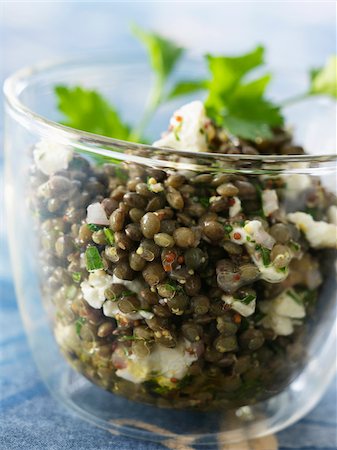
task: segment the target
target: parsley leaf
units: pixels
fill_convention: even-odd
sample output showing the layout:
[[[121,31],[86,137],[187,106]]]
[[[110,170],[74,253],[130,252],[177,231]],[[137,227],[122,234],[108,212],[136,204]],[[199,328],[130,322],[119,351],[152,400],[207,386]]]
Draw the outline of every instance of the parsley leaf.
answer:
[[[105,228],[103,229],[105,237],[109,245],[113,245],[115,241],[115,237],[113,231],[109,228]]]
[[[170,100],[180,96],[189,94],[203,90],[207,89],[207,82],[204,80],[184,80],[176,83],[168,94],[167,99]]]
[[[86,321],[86,319],[82,317],[81,317],[76,320],[75,325],[76,334],[79,336],[83,325]]]
[[[90,246],[86,249],[85,253],[86,267],[89,272],[95,271],[96,270],[103,269],[103,263],[100,255],[98,249],[94,246]]]
[[[337,56],[331,56],[324,67],[317,69],[312,70],[310,75],[311,81],[311,87],[310,85],[309,93],[313,95],[320,95],[322,94],[337,98]]]
[[[264,97],[266,89],[271,79],[269,74],[263,76],[252,81],[244,81],[250,72],[263,64],[264,52],[263,47],[259,46],[251,52],[239,57],[214,56],[210,55],[206,56],[212,77],[208,84],[209,92],[205,104],[208,113],[219,125],[223,126],[233,135],[252,140],[259,138],[270,138],[272,134],[272,127],[283,125],[283,119],[278,107]]]
[[[75,283],[79,283],[81,280],[81,272],[73,272],[72,274],[72,278]]]
[[[178,46],[173,42],[155,33],[147,32],[134,24],[132,27],[132,32],[145,46],[149,55],[151,65],[156,77],[162,81],[168,78],[181,56],[183,52],[183,48]]]
[[[133,140],[137,141],[143,135],[146,128],[154,113],[158,107],[165,99],[165,86],[168,79],[182,55],[183,55],[184,49],[173,42],[155,33],[146,31],[134,24],[132,27],[132,32],[143,44],[146,48],[154,74],[154,83],[151,90],[148,103],[146,107],[140,122],[132,134]]]
[[[244,298],[238,300],[242,303],[246,305],[250,304],[252,301],[256,300],[256,296],[251,294],[249,294],[244,297]]]
[[[58,85],[55,89],[58,102],[58,109],[62,112],[66,119],[63,124],[70,127],[89,132],[119,139],[130,140],[130,129],[128,125],[123,122],[118,113],[108,102],[103,96],[94,90],[90,90],[79,86],[70,87]]]
[[[90,223],[87,223],[87,227],[90,231],[94,232],[98,231],[102,229],[102,226]]]

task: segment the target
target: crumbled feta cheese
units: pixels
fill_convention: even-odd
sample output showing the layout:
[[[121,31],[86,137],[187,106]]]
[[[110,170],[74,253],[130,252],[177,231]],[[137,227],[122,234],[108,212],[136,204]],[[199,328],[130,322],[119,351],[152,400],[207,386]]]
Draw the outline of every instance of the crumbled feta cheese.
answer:
[[[103,305],[103,314],[108,317],[112,317],[118,320],[136,320],[144,318],[149,319],[153,317],[153,313],[147,311],[141,310],[137,312],[133,313],[124,313],[119,310],[117,302],[106,300]],[[116,284],[121,284],[125,286],[126,290],[129,290],[137,294],[144,288],[145,282],[136,279],[131,281],[124,280],[117,277],[114,274],[111,278],[111,283]]]
[[[309,189],[312,185],[312,180],[310,176],[303,174],[293,174],[289,175],[282,175],[282,178],[286,184],[286,186],[284,190],[284,194],[287,198],[291,199],[295,199],[303,192]]]
[[[273,308],[276,314],[286,317],[300,319],[305,317],[305,309],[303,305],[300,300],[296,301],[297,294],[292,290],[283,292],[273,300]]]
[[[123,284],[129,290],[138,294],[140,293],[140,291],[146,287],[146,283],[143,281],[139,279],[135,279],[131,281],[125,280],[119,278],[115,275],[113,275],[112,279],[112,283],[117,284]]]
[[[271,250],[275,243],[276,242],[274,238],[264,230],[262,223],[258,220],[251,220],[253,221],[249,221],[245,224],[244,229],[246,233],[250,235],[251,239],[256,243],[262,245],[267,248]]]
[[[256,299],[253,300],[246,304],[238,300],[234,299],[234,297],[229,295],[222,295],[222,300],[234,310],[238,312],[240,314],[245,317],[247,317],[251,315],[255,312],[256,304]]]
[[[118,320],[137,320],[143,318],[143,316],[139,313],[138,312],[134,313],[125,313],[121,312],[116,301],[106,300],[103,305],[103,313],[106,317],[110,317],[114,318]]]
[[[272,265],[265,267],[262,262],[263,261],[258,261],[253,257],[252,259],[259,269],[261,275],[261,279],[266,281],[270,283],[279,283],[283,281],[287,278],[289,274],[289,271],[288,267],[284,268],[283,270],[277,269]]]
[[[192,349],[191,344],[185,341],[181,341],[175,348],[168,348],[158,344],[155,345],[149,356],[145,357],[138,357],[134,354],[130,355],[128,358],[126,367],[116,371],[116,375],[120,377],[136,383],[141,383],[147,380],[154,378],[154,373],[156,377],[163,377],[167,379],[175,378],[177,379],[181,379],[185,376],[189,366],[198,358],[196,352]]]
[[[194,101],[183,106],[175,112],[170,120],[170,127],[168,132],[164,134],[161,139],[153,143],[154,146],[159,147],[166,147],[181,150],[205,152],[208,150],[207,141],[205,131],[205,125],[209,120],[206,115],[204,106],[201,101]]]
[[[333,224],[320,221],[315,221],[310,214],[302,212],[295,212],[287,215],[287,218],[299,228],[303,232],[311,247],[316,248],[337,248],[337,226]]]
[[[72,158],[73,153],[70,148],[53,141],[44,139],[39,142],[35,145],[33,153],[34,160],[36,165],[40,171],[47,175],[51,175],[61,170],[67,169],[69,163]]]
[[[234,203],[233,205],[229,207],[229,216],[230,218],[234,217],[241,212],[241,202],[239,198],[237,197],[233,197]]]
[[[97,270],[89,274],[88,279],[83,281],[80,286],[83,294],[84,299],[89,303],[89,305],[96,309],[100,309],[105,301],[105,296],[104,291],[110,286],[113,281],[112,276],[106,274],[104,270]]]
[[[274,190],[266,189],[268,190],[263,190],[261,195],[262,197],[262,205],[264,214],[268,217],[268,216],[279,209],[278,199],[276,191]]]
[[[266,317],[262,319],[262,325],[266,328],[270,328],[274,331],[276,335],[285,336],[287,336],[293,333],[294,331],[293,321],[290,318],[277,315],[267,315]]]
[[[149,178],[147,185],[148,185],[148,189],[152,192],[157,193],[162,192],[164,189],[164,187],[162,183],[156,182],[158,181],[154,178],[153,177]]]
[[[234,227],[230,234],[230,240],[235,243],[241,245],[245,245],[245,246],[253,261],[260,271],[260,278],[271,283],[278,283],[283,281],[287,278],[289,271],[287,267],[282,270],[275,268],[272,264],[265,266],[260,252],[256,248],[256,244],[260,244],[264,247],[271,249],[275,242],[274,238],[265,231],[260,221],[256,220],[247,221],[244,227]]]
[[[81,349],[81,342],[79,337],[76,332],[76,328],[74,324],[65,325],[58,321],[55,326],[54,331],[55,338],[58,344],[63,350],[72,351]]]
[[[139,310],[139,312],[140,316],[146,319],[152,319],[154,317],[154,313],[153,313],[149,311],[143,310]]]
[[[301,322],[297,320],[305,317],[305,309],[300,299],[296,300],[298,296],[294,290],[290,289],[291,290],[284,291],[271,301],[263,301],[259,303],[259,308],[266,316],[262,319],[262,323],[265,328],[272,328],[277,335],[284,335],[284,336],[292,334],[294,330],[294,325],[299,325]]]
[[[109,225],[109,221],[107,218],[104,208],[101,203],[97,202],[96,203],[90,204],[87,208],[87,217],[86,219],[87,223],[99,225]]]

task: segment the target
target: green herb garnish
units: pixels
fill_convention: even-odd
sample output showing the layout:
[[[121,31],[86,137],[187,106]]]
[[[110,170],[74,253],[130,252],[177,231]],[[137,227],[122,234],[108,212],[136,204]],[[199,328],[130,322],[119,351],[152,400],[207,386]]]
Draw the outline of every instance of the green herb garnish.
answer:
[[[210,204],[209,199],[209,197],[204,196],[200,196],[202,197],[198,197],[200,198],[198,199],[200,204],[206,208],[208,208]]]
[[[178,284],[177,284],[172,281],[170,281],[164,284],[165,288],[166,289],[171,292],[183,291],[183,287]]]
[[[264,247],[259,244],[255,245],[255,250],[260,252],[262,257],[263,264],[266,266],[267,266],[271,263],[270,256],[271,251],[268,249]]]
[[[271,251],[268,249],[264,247],[261,247],[260,251],[262,256],[262,259],[264,266],[268,266],[269,265],[271,261],[270,257]]]
[[[72,274],[72,278],[75,283],[79,283],[81,280],[81,273],[79,272],[73,272]]]
[[[173,88],[166,98],[171,99],[173,99],[180,96],[185,95],[187,95],[198,91],[205,90],[207,87],[207,82],[204,80],[182,80],[184,81],[179,81]],[[200,132],[204,134],[204,130],[201,129]]]
[[[293,299],[296,303],[302,305],[303,303],[303,302],[299,295],[293,290],[288,290],[287,293],[287,295]]]
[[[288,245],[295,251],[296,251],[296,252],[300,250],[301,248],[300,244],[299,244],[296,242],[292,240],[290,240]]]
[[[241,299],[239,299],[240,302],[246,305],[250,304],[252,301],[256,300],[256,296],[251,294],[248,295]]]
[[[130,290],[124,290],[126,291],[122,291],[120,295],[117,296],[117,298],[125,297],[135,295],[135,292],[134,292]]]
[[[83,88],[79,86],[72,87],[68,87],[61,85],[55,86],[55,91],[58,101],[58,108],[67,119],[62,123],[70,127],[93,133],[124,140],[129,140],[131,139],[129,126],[122,121],[119,114],[116,109],[112,107],[104,97],[96,91]]]
[[[75,325],[75,326],[76,333],[79,337],[81,329],[83,325],[86,321],[86,319],[81,317],[76,320]]]
[[[85,253],[86,267],[89,272],[101,269],[103,269],[103,263],[101,257],[97,248],[93,246],[91,246],[86,249]]]
[[[178,62],[183,57],[184,49],[168,39],[155,33],[144,30],[135,24],[132,28],[133,34],[145,45],[154,76],[154,81],[146,107],[138,125],[133,129],[121,119],[119,112],[97,91],[84,88],[80,86],[69,87],[61,85],[55,87],[59,110],[65,117],[64,124],[74,128],[119,139],[138,142],[146,142],[144,135],[148,125],[158,107],[166,101],[203,90],[207,93],[205,103],[208,116],[232,135],[251,140],[271,138],[275,128],[283,126],[284,121],[280,108],[312,96],[323,95],[337,99],[336,75],[337,57],[332,55],[325,66],[310,72],[310,83],[306,92],[288,99],[277,105],[269,100],[266,92],[272,76],[267,72],[259,76],[254,76],[255,70],[264,68],[264,48],[260,46],[240,56],[224,56],[206,55],[206,61],[210,75],[204,79],[178,80],[169,87],[170,79]]]
[[[157,108],[164,100],[167,96],[165,90],[167,81],[184,51],[183,47],[178,46],[172,41],[152,32],[148,32],[136,25],[133,25],[132,30],[134,35],[142,42],[146,49],[149,57],[150,63],[154,73],[154,82],[148,103],[140,122],[132,134],[134,139],[137,140],[143,135],[144,131]]]
[[[115,239],[114,234],[112,230],[108,228],[104,228],[103,230],[105,235],[105,237],[109,245],[113,245],[115,243]]]
[[[207,60],[212,79],[208,82],[208,96],[205,103],[208,115],[220,125],[225,127],[231,134],[253,140],[272,137],[272,127],[283,126],[283,118],[278,107],[265,98],[265,91],[271,79],[271,74],[264,75],[251,81],[246,81],[253,70],[262,66],[264,62],[264,49],[260,45],[251,52],[239,57],[212,56],[208,55]]]
[[[226,233],[229,234],[233,231],[233,227],[231,225],[227,224],[225,224],[224,228]]]
[[[88,227],[90,231],[95,232],[100,230],[101,228],[102,230],[102,226],[90,223],[91,224],[87,224],[87,228]]]

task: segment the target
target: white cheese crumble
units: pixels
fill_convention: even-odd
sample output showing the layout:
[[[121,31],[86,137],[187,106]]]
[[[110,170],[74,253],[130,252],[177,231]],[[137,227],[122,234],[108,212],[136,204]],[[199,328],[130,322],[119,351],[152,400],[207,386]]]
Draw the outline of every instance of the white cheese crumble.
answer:
[[[76,328],[75,328],[74,324],[65,325],[60,322],[57,322],[54,331],[55,338],[59,346],[64,350],[72,351],[81,349],[81,342],[79,337],[76,332]]]
[[[251,238],[256,243],[262,245],[268,249],[272,249],[276,241],[275,240],[272,236],[265,231],[261,222],[257,220],[252,220],[245,224],[244,229],[245,231]]]
[[[287,218],[299,228],[303,232],[311,247],[316,248],[337,248],[337,227],[335,224],[327,223],[323,221],[315,221],[310,214],[302,212],[295,212],[287,215]]]
[[[229,216],[230,218],[234,217],[241,212],[241,202],[239,198],[237,197],[233,197],[234,203],[233,205],[229,207]]]
[[[278,197],[276,192],[277,191],[269,189],[265,189],[267,190],[263,190],[261,195],[262,197],[262,205],[265,216],[270,216],[271,214],[279,209]]]
[[[141,383],[149,379],[160,377],[163,377],[169,380],[172,378],[181,379],[185,376],[190,365],[198,359],[197,355],[188,342],[182,341],[174,348],[168,348],[156,343],[149,356],[143,357],[138,357],[134,354],[130,355],[126,362],[126,367],[116,371],[116,375],[134,383]]]
[[[294,174],[290,175],[282,175],[282,178],[286,184],[286,186],[284,190],[284,194],[287,198],[291,199],[295,199],[303,192],[309,189],[312,185],[312,180],[310,176],[303,174]]]
[[[72,158],[73,154],[72,150],[70,148],[50,140],[44,139],[37,143],[34,148],[33,155],[35,163],[39,170],[46,175],[51,175],[61,170],[67,169],[69,163]]]
[[[124,319],[131,320],[137,320],[142,318],[142,317],[139,312],[131,313],[123,313],[119,310],[118,306],[117,301],[106,300],[103,305],[103,313],[106,317],[110,317],[114,318],[118,320]]]
[[[170,120],[170,126],[169,131],[165,133],[161,139],[153,143],[154,146],[159,147],[166,147],[181,150],[204,152],[208,150],[206,135],[205,130],[205,125],[209,120],[206,115],[205,109],[203,103],[200,101],[194,101],[183,106],[175,112]]]
[[[96,309],[101,308],[106,299],[104,293],[106,289],[110,286],[113,281],[113,277],[109,275],[103,270],[97,270],[91,273],[90,272],[88,279],[83,281],[80,286],[83,294],[84,299],[89,303],[89,305]]]
[[[87,208],[87,217],[86,219],[87,223],[91,224],[104,225],[109,225],[109,221],[107,218],[104,208],[101,203],[97,202],[96,203],[90,204]]]
[[[297,296],[296,292],[291,289],[290,290],[284,291],[274,299],[270,301],[265,301],[259,302],[259,309],[266,315],[262,320],[262,325],[266,328],[271,328],[278,335],[286,336],[292,334],[294,330],[294,325],[302,323],[297,319],[303,319],[305,316],[305,309],[300,300],[296,301]]]
[[[246,221],[245,227],[234,227],[230,234],[230,240],[234,243],[245,246],[253,261],[260,271],[260,278],[271,283],[278,283],[283,281],[287,278],[289,271],[287,267],[282,270],[276,268],[271,264],[265,266],[260,251],[256,249],[256,244],[258,244],[269,249],[271,249],[275,243],[275,239],[263,229],[261,222],[257,220],[250,221]]]
[[[138,279],[132,280],[133,281],[124,280],[119,278],[115,275],[113,275],[112,279],[112,283],[117,284],[123,284],[129,290],[138,294],[140,293],[140,291],[146,287],[146,283],[145,282]]]
[[[151,192],[158,193],[163,191],[164,189],[164,187],[162,183],[158,182],[157,181],[155,178],[151,177],[151,179],[150,177],[147,183],[148,187],[148,188]]]
[[[256,299],[255,299],[251,301],[247,304],[245,304],[239,300],[235,299],[233,296],[227,295],[223,295],[222,300],[234,310],[238,312],[240,314],[245,317],[247,317],[251,315],[255,312],[256,306]]]

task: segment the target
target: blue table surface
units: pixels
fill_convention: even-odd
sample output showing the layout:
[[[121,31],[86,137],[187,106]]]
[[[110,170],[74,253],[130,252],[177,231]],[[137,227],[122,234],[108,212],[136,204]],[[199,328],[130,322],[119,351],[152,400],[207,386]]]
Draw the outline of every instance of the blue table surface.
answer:
[[[74,415],[52,398],[41,380],[31,355],[17,306],[14,289],[11,279],[3,277],[0,280],[1,291],[0,314],[0,394],[1,398],[0,415],[0,449],[8,450],[37,449],[49,450],[56,449],[103,449],[112,448],[120,450],[158,450],[166,448],[160,444],[136,441],[132,439],[114,435],[90,425]],[[281,432],[277,435],[280,450],[300,449],[305,450],[329,450],[337,448],[337,441],[336,380],[317,407],[302,420],[288,429]]]

